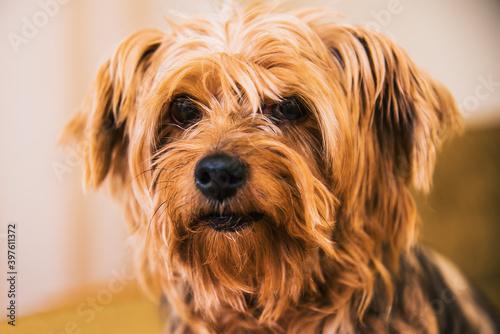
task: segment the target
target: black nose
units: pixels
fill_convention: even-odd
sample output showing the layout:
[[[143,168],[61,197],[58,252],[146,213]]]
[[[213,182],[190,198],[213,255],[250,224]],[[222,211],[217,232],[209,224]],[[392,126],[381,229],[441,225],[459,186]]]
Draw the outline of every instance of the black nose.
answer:
[[[196,185],[207,198],[218,200],[220,202],[234,195],[240,187],[244,184],[246,177],[246,170],[245,166],[241,160],[223,153],[215,153],[217,154],[210,155],[200,160],[195,169],[195,177]]]

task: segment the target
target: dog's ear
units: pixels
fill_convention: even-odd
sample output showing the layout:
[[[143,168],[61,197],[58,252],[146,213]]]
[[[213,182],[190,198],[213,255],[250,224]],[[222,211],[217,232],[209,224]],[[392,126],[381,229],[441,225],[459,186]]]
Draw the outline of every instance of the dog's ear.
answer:
[[[354,126],[359,126],[360,136],[369,147],[369,152],[364,152],[366,161],[373,166],[380,163],[382,171],[402,179],[408,184],[412,183],[418,189],[426,191],[430,188],[437,150],[446,136],[461,129],[461,118],[455,102],[448,90],[432,79],[414,64],[404,50],[383,35],[360,27],[337,26],[321,33],[323,40],[330,49],[345,82],[345,88]]]
[[[103,182],[110,170],[123,176],[127,168],[125,156],[128,141],[126,127],[133,116],[137,98],[144,89],[146,74],[149,66],[153,60],[153,55],[160,45],[165,35],[161,31],[149,29],[137,32],[121,43],[115,53],[101,66],[82,107],[76,116],[65,127],[61,140],[64,144],[75,139],[79,145],[79,151],[83,157],[85,174],[84,183],[87,188],[96,188]]]

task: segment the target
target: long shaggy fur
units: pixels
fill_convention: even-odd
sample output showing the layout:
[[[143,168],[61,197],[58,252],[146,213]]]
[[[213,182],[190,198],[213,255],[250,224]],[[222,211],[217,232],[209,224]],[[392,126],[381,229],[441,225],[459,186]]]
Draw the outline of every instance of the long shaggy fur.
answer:
[[[65,137],[85,144],[85,185],[97,189],[105,180],[124,206],[144,285],[156,299],[167,298],[169,309],[166,333],[354,333],[393,332],[416,333],[461,332],[464,328],[483,333],[494,333],[492,320],[478,304],[468,285],[459,292],[450,281],[460,276],[435,255],[416,244],[416,208],[409,190],[410,186],[425,191],[429,190],[437,150],[445,138],[461,129],[460,115],[450,93],[418,68],[401,48],[380,34],[359,27],[335,23],[333,16],[320,9],[285,12],[270,6],[256,5],[236,14],[226,22],[190,18],[173,25],[170,33],[146,29],[127,38],[100,70],[81,112],[66,126]],[[237,195],[220,204],[209,201],[196,189],[193,177],[196,162],[213,152],[228,152],[243,159],[249,167],[249,179]],[[238,232],[220,233],[199,220],[209,212],[264,213],[263,219]],[[305,101],[309,118],[297,123],[278,121],[264,111],[267,106],[293,95]],[[185,127],[174,124],[168,108],[173,97],[186,94],[194,99],[203,115],[197,122]],[[433,292],[437,282],[450,291],[445,313],[435,312]],[[442,314],[455,314],[463,319],[444,318]],[[443,291],[434,291],[439,299]]]

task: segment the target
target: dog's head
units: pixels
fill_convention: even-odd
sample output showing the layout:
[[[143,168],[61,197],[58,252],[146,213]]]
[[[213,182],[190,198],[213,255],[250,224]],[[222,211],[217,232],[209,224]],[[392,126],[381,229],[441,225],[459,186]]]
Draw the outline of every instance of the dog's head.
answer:
[[[400,252],[412,244],[415,232],[415,210],[408,187],[429,189],[437,149],[445,136],[461,125],[457,108],[449,92],[416,67],[402,49],[380,34],[362,28],[343,25],[325,19],[321,11],[283,13],[261,6],[248,9],[226,22],[193,19],[174,25],[170,34],[154,30],[141,31],[128,38],[100,70],[83,109],[66,128],[66,136],[75,137],[85,144],[85,184],[94,189],[107,179],[115,192],[122,197],[149,285],[162,290],[183,317],[196,312],[215,320],[221,316],[217,311],[226,307],[244,314],[253,314],[258,321],[273,322],[302,298],[314,305],[324,284],[339,286],[323,299],[346,304],[354,294],[359,297],[352,305],[362,310],[369,304],[375,281],[380,280],[388,285]]]

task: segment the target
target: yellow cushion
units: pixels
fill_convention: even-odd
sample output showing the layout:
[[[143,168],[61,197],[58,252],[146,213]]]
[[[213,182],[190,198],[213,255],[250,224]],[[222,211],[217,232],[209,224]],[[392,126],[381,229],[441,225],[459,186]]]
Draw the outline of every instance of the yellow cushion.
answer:
[[[158,307],[144,296],[137,288],[133,287],[116,294],[106,292],[101,289],[85,293],[67,306],[23,317],[17,318],[15,322],[15,327],[9,325],[7,321],[0,322],[0,333],[5,334],[11,333],[16,334],[112,334],[138,334],[161,333],[161,325]]]

